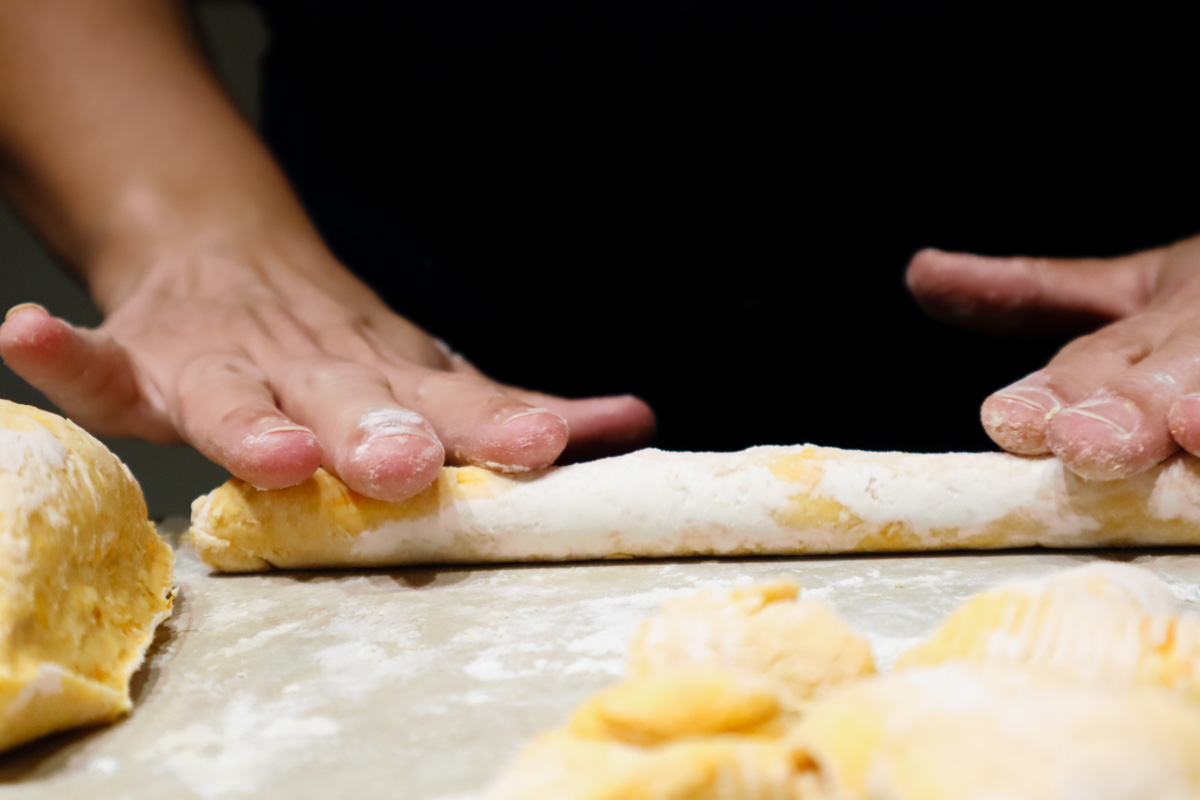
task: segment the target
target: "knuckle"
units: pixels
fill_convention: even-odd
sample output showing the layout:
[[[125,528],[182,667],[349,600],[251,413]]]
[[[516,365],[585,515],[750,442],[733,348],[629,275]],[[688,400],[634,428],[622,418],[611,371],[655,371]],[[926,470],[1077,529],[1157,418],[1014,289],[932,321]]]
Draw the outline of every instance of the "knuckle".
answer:
[[[417,378],[413,387],[413,395],[418,401],[439,403],[447,398],[460,397],[469,392],[474,392],[483,388],[480,380],[475,376],[465,373],[440,372],[435,371],[426,373]]]
[[[1157,406],[1178,396],[1181,381],[1169,371],[1132,371],[1117,376],[1106,383],[1102,391],[1132,400],[1141,405]]]
[[[208,391],[215,380],[225,384],[231,379],[242,381],[261,379],[261,373],[248,361],[242,356],[225,353],[211,353],[190,358],[181,368],[177,376],[177,383],[181,393],[188,394],[197,391]]]
[[[1178,351],[1185,356],[1200,356],[1200,319],[1188,319],[1176,327],[1166,339],[1164,346]]]
[[[1128,364],[1134,364],[1145,358],[1152,351],[1152,345],[1140,332],[1127,326],[1113,325],[1075,339],[1063,347],[1052,363],[1083,358],[1092,359],[1103,357],[1121,360]]]
[[[374,368],[350,361],[330,361],[322,360],[297,363],[291,366],[280,383],[280,390],[286,395],[292,397],[302,397],[327,393],[330,389],[363,384],[388,385],[384,375]]]

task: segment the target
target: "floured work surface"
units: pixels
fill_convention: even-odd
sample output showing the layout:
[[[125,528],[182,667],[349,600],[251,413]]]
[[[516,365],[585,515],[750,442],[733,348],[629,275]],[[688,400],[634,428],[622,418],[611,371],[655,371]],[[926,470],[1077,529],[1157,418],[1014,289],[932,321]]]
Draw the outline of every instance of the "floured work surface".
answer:
[[[993,583],[1020,577],[1037,577],[1102,556],[1131,560],[1162,576],[1191,608],[1200,610],[1200,551],[1073,553],[1033,552],[832,558],[594,563],[214,576],[186,546],[177,553],[178,611],[163,627],[145,669],[134,679],[134,711],[113,727],[63,735],[0,756],[0,795],[6,798],[307,798],[348,796],[413,800],[475,799],[530,736],[560,724],[584,699],[617,681],[638,623],[668,599],[698,590],[780,578],[798,581],[810,596],[826,598],[869,638],[882,667],[938,625],[963,600]]]

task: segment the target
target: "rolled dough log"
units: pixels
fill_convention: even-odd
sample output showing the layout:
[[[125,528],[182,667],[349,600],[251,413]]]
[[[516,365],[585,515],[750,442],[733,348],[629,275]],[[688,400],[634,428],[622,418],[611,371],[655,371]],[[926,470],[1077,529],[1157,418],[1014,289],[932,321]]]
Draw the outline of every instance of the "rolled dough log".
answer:
[[[141,489],[125,466],[98,441],[67,420],[41,410],[0,400],[0,750],[60,729],[112,720],[130,709],[129,679],[141,662],[158,623],[171,613],[173,555],[148,518]]]
[[[445,468],[434,485],[408,501],[394,504],[364,498],[324,471],[301,485],[264,492],[235,479],[193,503],[192,538],[201,559],[218,570],[236,572],[283,568],[402,565],[419,563],[582,560],[599,558],[831,553],[1039,546],[1179,545],[1200,543],[1200,461],[1180,455],[1133,479],[1092,483],[1067,472],[1058,460],[993,453],[953,454],[873,453],[807,446],[771,446],[730,453],[686,453],[645,450],[613,458],[520,475],[503,475],[476,468]]]

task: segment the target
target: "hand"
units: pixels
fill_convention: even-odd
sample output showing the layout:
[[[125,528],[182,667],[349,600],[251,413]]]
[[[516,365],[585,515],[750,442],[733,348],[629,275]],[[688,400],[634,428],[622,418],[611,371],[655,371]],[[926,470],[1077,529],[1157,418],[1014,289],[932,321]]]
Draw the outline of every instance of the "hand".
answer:
[[[41,0],[36,3],[0,3],[0,182],[63,262],[78,273],[107,318],[97,331],[79,329],[35,306],[18,309],[0,327],[0,353],[8,365],[84,426],[98,433],[187,442],[241,478],[265,489],[295,484],[324,464],[363,495],[400,500],[430,484],[443,462],[522,470],[633,447],[648,440],[655,423],[647,405],[632,397],[570,401],[496,384],[389,309],[329,255],[273,158],[222,91],[191,31],[185,3],[160,0]]]
[[[1113,259],[1079,259],[990,258],[928,250],[915,254],[907,273],[908,285],[922,306],[934,316],[953,323],[983,330],[1046,329],[1101,322],[1111,323],[1068,344],[1044,368],[990,396],[982,405],[982,422],[994,441],[1008,451],[1027,455],[1053,453],[1080,477],[1103,480],[1127,477],[1146,470],[1181,448],[1200,456],[1200,236],[1168,246]]]
[[[361,494],[394,501],[412,495],[431,483],[444,462],[519,471],[547,466],[557,459],[616,452],[646,443],[655,421],[647,405],[633,397],[568,400],[505,386],[490,380],[417,327],[389,311],[371,291],[332,260],[317,241],[300,249],[256,243],[227,243],[188,254],[148,257],[146,269],[124,264],[125,273],[143,275],[111,308],[104,324],[96,330],[79,329],[36,306],[17,306],[0,328],[0,353],[7,364],[78,422],[95,433],[139,437],[162,443],[186,441],[239,477],[266,489],[299,483],[322,464]]]

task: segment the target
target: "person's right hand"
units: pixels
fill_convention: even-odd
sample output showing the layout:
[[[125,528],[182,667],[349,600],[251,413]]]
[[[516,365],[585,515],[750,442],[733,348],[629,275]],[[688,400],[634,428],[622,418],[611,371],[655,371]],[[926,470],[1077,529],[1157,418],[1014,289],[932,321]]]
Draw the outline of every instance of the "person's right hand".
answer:
[[[429,485],[444,462],[518,471],[548,466],[556,461],[622,451],[647,442],[654,430],[654,417],[647,405],[633,396],[569,400],[497,384],[415,326],[395,314],[312,241],[301,251],[264,250],[260,242],[168,258],[147,268],[96,331],[76,327],[35,305],[17,306],[0,328],[0,354],[9,366],[83,426],[96,433],[170,442],[187,441],[235,475],[263,488],[285,487],[307,478],[320,463],[364,495],[391,500],[407,497]]]
[[[58,256],[84,280],[106,318],[98,330],[79,329],[37,307],[18,307],[0,327],[0,353],[9,366],[92,432],[168,442],[185,441],[253,485],[268,488],[295,484],[324,464],[362,494],[384,499],[406,498],[428,485],[444,462],[520,470],[631,448],[648,440],[655,423],[647,405],[632,397],[570,401],[496,384],[394,313],[328,253],[271,156],[220,89],[191,33],[183,3],[166,0],[40,0],[36,3],[0,3],[0,182]]]

